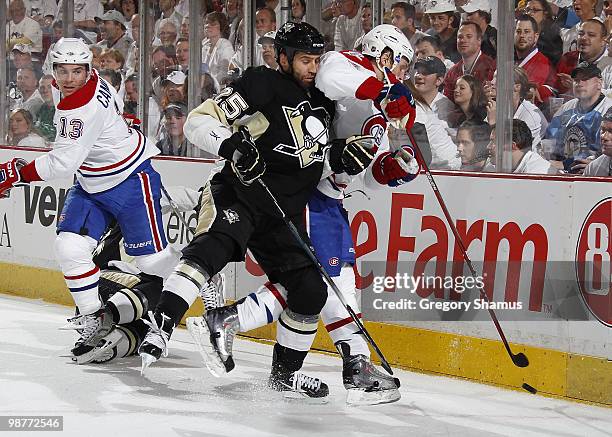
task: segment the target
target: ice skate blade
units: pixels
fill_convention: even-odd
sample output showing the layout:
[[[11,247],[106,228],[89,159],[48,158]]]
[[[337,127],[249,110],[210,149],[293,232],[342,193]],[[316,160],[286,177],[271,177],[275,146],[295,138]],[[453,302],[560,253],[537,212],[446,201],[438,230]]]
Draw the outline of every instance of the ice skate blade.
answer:
[[[316,405],[321,404],[328,404],[329,400],[328,396],[315,398],[316,397],[310,397],[303,393],[295,392],[291,391],[289,392],[283,392],[282,394],[284,399],[289,402],[299,402],[303,403]]]
[[[145,353],[140,353],[141,361],[142,359],[141,372],[140,372],[143,377],[146,370],[152,364],[157,361],[157,357],[156,359],[155,356]]]
[[[352,389],[347,389],[347,393],[346,404],[352,406],[357,406],[374,405],[390,403],[398,401],[402,398],[399,390],[395,389],[387,390],[367,391],[364,389],[358,389],[354,388]]]
[[[218,377],[223,377],[227,375],[227,370],[221,359],[215,350],[210,338],[210,332],[207,324],[203,317],[190,317],[186,319],[186,324],[188,331],[192,337],[205,363],[206,367],[213,376]]]

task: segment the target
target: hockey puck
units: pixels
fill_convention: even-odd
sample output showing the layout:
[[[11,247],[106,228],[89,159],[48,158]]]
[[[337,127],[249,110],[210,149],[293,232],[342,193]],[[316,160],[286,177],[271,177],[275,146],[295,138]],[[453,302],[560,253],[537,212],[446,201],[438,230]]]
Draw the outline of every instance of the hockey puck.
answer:
[[[530,385],[526,383],[523,383],[522,386],[522,388],[529,392],[533,394],[535,394],[537,393],[537,389],[536,389]]]

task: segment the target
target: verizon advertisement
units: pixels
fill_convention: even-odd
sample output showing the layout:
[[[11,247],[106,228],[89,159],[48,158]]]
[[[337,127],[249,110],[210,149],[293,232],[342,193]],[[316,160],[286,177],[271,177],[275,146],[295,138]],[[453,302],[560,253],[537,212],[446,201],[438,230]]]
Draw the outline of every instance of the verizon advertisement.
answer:
[[[350,195],[344,203],[349,215],[357,259],[356,270],[364,315],[367,319],[494,339],[497,334],[487,315],[488,304],[499,314],[510,341],[612,359],[612,301],[610,260],[612,256],[612,182],[558,177],[526,177],[440,173],[434,176],[477,274],[472,275],[424,174],[400,188],[369,191],[358,180],[349,189]],[[53,253],[56,223],[72,180],[38,183],[13,190],[11,197],[0,202],[0,261],[56,269]],[[196,160],[155,159],[154,166],[161,174],[166,187],[183,186],[198,189],[206,180],[215,164]],[[267,279],[254,260],[248,255],[246,263],[228,266],[228,298],[239,298],[257,289]],[[163,217],[169,243],[182,247],[190,241],[191,233],[175,213]],[[7,160],[18,154],[29,160],[38,154],[0,148],[0,159]],[[198,218],[193,211],[182,215],[192,229]],[[488,299],[481,299],[480,288]],[[320,261],[334,263],[336,259]]]

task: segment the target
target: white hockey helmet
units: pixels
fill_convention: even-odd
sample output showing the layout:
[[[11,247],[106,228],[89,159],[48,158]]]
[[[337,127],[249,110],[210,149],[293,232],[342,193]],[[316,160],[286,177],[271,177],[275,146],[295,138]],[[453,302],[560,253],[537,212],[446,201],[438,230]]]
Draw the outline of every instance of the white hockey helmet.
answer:
[[[374,57],[378,61],[384,50],[388,48],[393,51],[394,65],[400,62],[401,57],[406,57],[410,64],[414,56],[414,51],[408,39],[400,29],[390,24],[383,24],[375,27],[365,35],[362,40],[362,53]]]
[[[53,47],[49,52],[49,58],[48,62],[52,72],[56,64],[86,64],[90,73],[92,70],[92,66],[93,54],[86,43],[81,38],[67,38],[63,37],[57,41]]]

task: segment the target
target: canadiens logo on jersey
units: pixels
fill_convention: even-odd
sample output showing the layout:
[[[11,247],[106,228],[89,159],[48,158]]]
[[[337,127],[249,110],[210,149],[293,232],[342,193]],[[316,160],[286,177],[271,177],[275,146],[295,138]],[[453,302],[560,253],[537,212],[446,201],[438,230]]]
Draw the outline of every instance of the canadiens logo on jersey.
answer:
[[[300,167],[304,168],[314,163],[323,161],[326,147],[328,142],[328,136],[329,114],[324,108],[318,107],[313,109],[309,101],[299,103],[295,108],[284,106],[282,108],[293,139],[293,145],[280,144],[273,149],[276,151],[294,157],[299,160]]]

